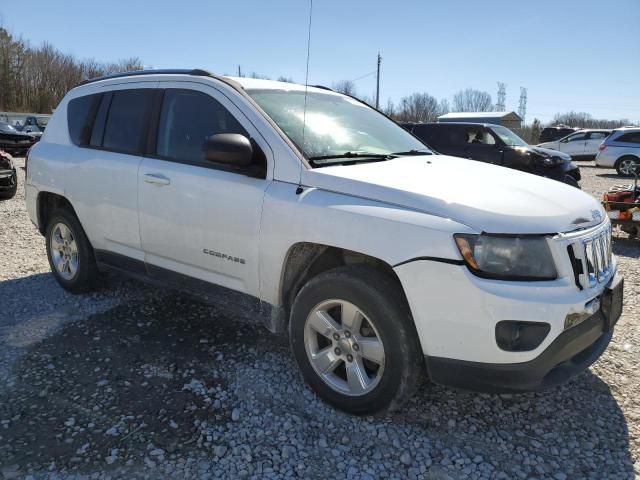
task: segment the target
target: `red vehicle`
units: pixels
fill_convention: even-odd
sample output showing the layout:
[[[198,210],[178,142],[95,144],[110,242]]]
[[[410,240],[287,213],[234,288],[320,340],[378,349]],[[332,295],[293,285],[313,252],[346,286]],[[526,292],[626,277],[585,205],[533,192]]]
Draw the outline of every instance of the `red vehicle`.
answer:
[[[607,192],[603,196],[602,204],[607,212],[612,224],[617,225],[632,237],[640,237],[640,189],[638,186],[638,177],[640,173],[636,168],[635,173],[635,179],[633,185],[618,185],[614,186]]]

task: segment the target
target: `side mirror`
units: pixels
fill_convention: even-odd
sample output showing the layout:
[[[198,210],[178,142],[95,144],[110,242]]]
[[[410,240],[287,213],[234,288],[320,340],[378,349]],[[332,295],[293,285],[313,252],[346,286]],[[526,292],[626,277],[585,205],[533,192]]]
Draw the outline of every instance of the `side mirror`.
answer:
[[[248,166],[253,163],[253,148],[249,139],[243,135],[239,134],[216,134],[206,138],[203,148],[205,159],[209,161],[241,167]]]

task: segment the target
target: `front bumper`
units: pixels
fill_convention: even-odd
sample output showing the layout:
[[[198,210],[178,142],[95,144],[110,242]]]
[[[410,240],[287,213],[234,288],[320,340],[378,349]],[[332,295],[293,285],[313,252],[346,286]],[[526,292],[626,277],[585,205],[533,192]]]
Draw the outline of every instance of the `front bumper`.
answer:
[[[16,176],[16,171],[11,169],[5,170],[0,170],[0,191],[13,189],[17,179]]]
[[[427,368],[431,380],[436,383],[461,388],[490,393],[536,391],[559,385],[587,368],[598,359],[607,347],[612,337],[612,329],[608,328],[602,310],[581,323],[561,333],[538,357],[526,362],[510,364],[496,364],[472,362],[439,357],[426,357]]]
[[[549,168],[540,166],[536,169],[535,173],[542,176],[555,180],[562,182],[566,181],[565,180],[565,176],[569,175],[577,181],[581,181],[581,176],[579,168],[575,163],[571,161]]]

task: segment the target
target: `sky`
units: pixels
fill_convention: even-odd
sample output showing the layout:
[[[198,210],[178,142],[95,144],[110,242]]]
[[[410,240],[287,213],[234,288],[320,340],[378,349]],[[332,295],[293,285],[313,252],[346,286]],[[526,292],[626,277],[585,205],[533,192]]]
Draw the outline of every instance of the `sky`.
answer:
[[[627,119],[640,124],[640,0],[615,0],[608,2],[589,0],[488,0],[480,1],[458,0],[314,0],[313,5],[309,66],[309,84],[331,85],[338,80],[354,80],[359,94],[374,95],[377,52],[382,54],[380,90],[381,106],[416,92],[426,92],[438,98],[451,99],[458,90],[470,87],[490,92],[495,102],[498,80],[507,84],[506,109],[517,111],[521,87],[527,88],[527,124],[535,117],[548,123],[556,112],[584,111],[597,118]],[[111,0],[104,2],[73,0],[29,3],[0,0],[0,25],[36,46],[47,41],[65,53],[106,62],[138,56],[148,68],[202,68],[221,74],[237,74],[239,64],[244,75],[255,72],[275,78],[282,75],[304,84],[307,55],[307,40],[310,0],[244,0],[226,1],[204,0]]]

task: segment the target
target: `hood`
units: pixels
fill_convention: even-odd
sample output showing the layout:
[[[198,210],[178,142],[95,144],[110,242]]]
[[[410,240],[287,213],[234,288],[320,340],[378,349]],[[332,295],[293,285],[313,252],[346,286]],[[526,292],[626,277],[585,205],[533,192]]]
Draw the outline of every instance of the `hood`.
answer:
[[[559,182],[519,171],[480,162],[442,155],[403,157],[387,161],[345,166],[332,166],[303,171],[301,180],[304,185],[397,205],[454,220],[470,227],[479,232],[518,234],[534,234],[566,232],[599,224],[607,217],[604,210],[594,198],[578,189]]]
[[[559,142],[557,141],[553,141],[549,142],[541,143],[534,147],[548,150],[550,149],[553,150],[559,148]]]
[[[571,156],[567,154],[551,148],[544,146],[539,145],[535,146],[529,145],[531,146],[526,147],[531,151],[545,158],[550,157],[558,157],[566,161],[571,161]]]

